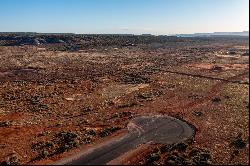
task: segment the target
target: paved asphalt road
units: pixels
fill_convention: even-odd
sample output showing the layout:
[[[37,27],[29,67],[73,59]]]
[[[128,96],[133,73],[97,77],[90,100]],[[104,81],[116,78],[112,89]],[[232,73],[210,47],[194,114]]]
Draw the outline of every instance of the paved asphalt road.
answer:
[[[75,165],[103,165],[129,151],[129,150],[134,149],[141,144],[150,142],[167,144],[178,143],[183,141],[193,136],[194,132],[193,128],[186,123],[180,120],[167,116],[144,116],[142,117],[138,117],[131,121],[128,125],[128,129],[129,131],[127,135],[123,137],[118,139],[112,140],[103,145],[91,150],[91,151],[84,152],[80,155],[72,156],[68,158],[62,160],[54,164]]]

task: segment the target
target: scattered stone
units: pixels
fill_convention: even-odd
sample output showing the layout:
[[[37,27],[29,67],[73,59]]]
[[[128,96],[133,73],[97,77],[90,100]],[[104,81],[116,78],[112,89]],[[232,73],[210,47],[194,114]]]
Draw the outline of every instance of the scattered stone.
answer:
[[[65,98],[67,101],[74,101],[75,99],[71,97]]]
[[[203,115],[203,113],[201,112],[194,111],[191,113],[195,116],[199,117]]]

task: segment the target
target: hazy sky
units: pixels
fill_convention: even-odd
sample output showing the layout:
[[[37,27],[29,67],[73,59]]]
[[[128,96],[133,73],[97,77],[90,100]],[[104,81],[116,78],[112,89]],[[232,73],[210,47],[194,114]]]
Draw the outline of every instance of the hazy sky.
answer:
[[[5,32],[18,32],[22,31],[37,32],[61,32],[84,33],[134,33],[171,34],[182,33],[232,31],[243,31],[249,29],[249,0],[0,0],[0,31]]]

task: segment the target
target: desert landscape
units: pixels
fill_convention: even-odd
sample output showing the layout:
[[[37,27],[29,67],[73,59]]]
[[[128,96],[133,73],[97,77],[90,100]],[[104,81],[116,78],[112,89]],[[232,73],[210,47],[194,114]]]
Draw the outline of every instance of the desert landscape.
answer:
[[[95,147],[110,140],[116,140],[128,132],[130,122],[139,117],[148,116],[168,116],[182,121],[192,127],[193,131],[192,136],[184,141],[170,144],[146,142],[136,144],[136,148],[132,148],[112,160],[107,164],[127,164],[132,165],[157,164],[226,164],[249,164],[249,158],[249,38],[237,36],[195,37],[188,37],[141,35],[86,35],[64,34],[0,34],[0,162],[4,165],[9,164],[14,165],[18,164],[27,165],[54,164],[62,159]],[[122,150],[122,147],[117,146],[116,151]]]

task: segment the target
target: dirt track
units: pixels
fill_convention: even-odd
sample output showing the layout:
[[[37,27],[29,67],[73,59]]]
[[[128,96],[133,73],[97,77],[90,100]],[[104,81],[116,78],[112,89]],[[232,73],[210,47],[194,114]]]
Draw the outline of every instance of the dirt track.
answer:
[[[220,88],[221,90],[225,84],[226,85],[228,83],[233,83],[240,84],[242,83],[238,81],[234,81],[232,80],[239,79],[244,76],[247,77],[249,75],[249,71],[248,70],[244,72],[235,76],[229,77],[231,78],[223,79],[214,79],[221,81],[213,86],[212,86],[211,90],[207,93],[207,95],[200,99],[193,102],[191,102],[183,106],[175,108],[173,108],[174,110],[177,109],[189,109],[189,108],[204,104],[204,102],[208,102],[220,92]],[[202,76],[198,78],[208,78],[206,77],[202,77]],[[249,83],[243,83],[241,84],[245,84],[249,85]]]

